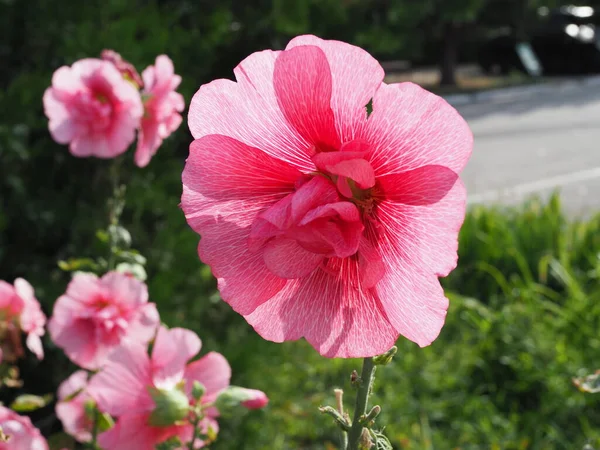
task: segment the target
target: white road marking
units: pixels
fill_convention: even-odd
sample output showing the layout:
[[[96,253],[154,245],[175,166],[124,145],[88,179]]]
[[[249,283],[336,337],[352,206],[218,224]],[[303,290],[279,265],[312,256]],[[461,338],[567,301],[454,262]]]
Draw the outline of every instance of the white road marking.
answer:
[[[549,189],[568,185],[584,181],[592,180],[600,177],[600,167],[584,170],[542,179],[531,182],[519,184],[515,186],[503,189],[486,191],[479,194],[468,196],[468,204],[473,204],[491,202],[511,196],[521,196]]]

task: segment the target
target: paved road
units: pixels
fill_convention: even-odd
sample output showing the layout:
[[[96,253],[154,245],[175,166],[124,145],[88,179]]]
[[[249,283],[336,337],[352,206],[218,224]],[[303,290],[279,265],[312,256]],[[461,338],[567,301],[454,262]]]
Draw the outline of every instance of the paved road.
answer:
[[[600,210],[600,86],[571,85],[559,86],[550,93],[539,94],[529,98],[518,98],[513,100],[470,104],[457,107],[471,125],[475,138],[474,155],[462,175],[468,188],[470,203],[485,203],[500,202],[508,204],[518,203],[534,192],[547,197],[554,189],[560,189],[566,209],[574,216],[587,215]]]

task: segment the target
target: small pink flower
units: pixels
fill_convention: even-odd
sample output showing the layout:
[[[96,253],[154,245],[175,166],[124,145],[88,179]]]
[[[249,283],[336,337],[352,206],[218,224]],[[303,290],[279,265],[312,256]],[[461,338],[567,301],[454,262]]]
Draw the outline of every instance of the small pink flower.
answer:
[[[200,235],[199,254],[217,277],[221,296],[265,338],[277,342],[306,338],[322,355],[330,357],[366,357],[386,352],[401,335],[424,347],[439,336],[449,305],[437,277],[446,276],[457,264],[457,234],[465,217],[466,191],[458,175],[472,152],[472,135],[465,121],[445,100],[410,83],[384,84],[384,70],[368,52],[343,42],[322,40],[312,35],[293,38],[284,51],[262,51],[248,56],[234,71],[237,82],[221,78],[201,87],[191,102],[188,121],[194,139],[183,175],[182,207],[189,225]]]
[[[81,370],[74,373],[59,386],[58,391],[58,402],[56,406],[56,415],[61,421],[65,432],[70,435],[80,442],[90,442],[92,437],[91,432],[93,425],[92,419],[86,413],[86,403],[93,401],[86,391],[88,375],[86,371]]]
[[[8,332],[15,323],[27,334],[26,346],[41,360],[44,355],[41,338],[45,333],[46,316],[44,314],[39,303],[35,297],[33,288],[27,281],[21,278],[17,278],[14,283],[14,286],[0,280],[0,310],[7,324]],[[18,357],[20,343],[15,343],[15,348],[16,354],[14,356]]]
[[[37,428],[35,428],[28,417],[22,416],[5,407],[0,406],[0,427],[5,435],[9,437],[8,442],[0,442],[0,450],[48,450],[49,448],[47,443]]]
[[[51,87],[46,90],[43,100],[45,112],[49,120],[49,129],[54,140],[61,144],[68,144],[72,155],[79,157],[95,156],[101,158],[113,158],[126,151],[135,138],[135,132],[139,125],[143,110],[140,94],[133,84],[124,79],[119,71],[111,62],[95,59],[85,59],[75,62],[71,67],[63,66],[54,73]]]
[[[145,346],[137,342],[127,342],[113,353],[101,371],[91,379],[87,392],[96,400],[100,410],[118,418],[116,426],[98,436],[102,448],[113,450],[147,450],[168,439],[177,436],[185,443],[190,441],[193,433],[193,427],[187,420],[187,406],[193,401],[191,393],[194,381],[198,381],[207,389],[200,402],[207,403],[214,401],[219,393],[228,386],[231,373],[230,367],[222,355],[212,352],[189,364],[186,363],[200,351],[201,343],[197,335],[190,330],[175,328],[168,330],[162,327],[158,331],[150,358]],[[208,408],[201,425],[205,431],[210,427],[216,432],[219,428],[215,418],[219,413],[213,408]],[[160,397],[183,400],[176,411],[163,411],[155,399]],[[157,425],[158,421],[168,419],[162,425]],[[173,401],[169,407],[175,408]],[[198,448],[202,445],[199,439]]]
[[[79,273],[74,276],[67,289],[66,293],[57,300],[48,328],[51,336],[56,345],[62,348],[73,362],[88,370],[95,370],[100,368],[109,354],[125,340],[129,339],[145,344],[153,338],[159,323],[159,316],[154,303],[148,303],[147,286],[136,278],[117,272],[110,272],[99,278],[89,273]]]
[[[155,65],[147,67],[142,74],[144,82],[144,88],[142,95],[144,99],[144,115],[142,119],[135,156],[135,162],[140,167],[145,167],[165,139],[181,125],[182,118],[179,112],[183,111],[185,105],[183,96],[175,91],[181,81],[181,77],[174,74],[173,62],[165,55],[161,55],[156,58]]]

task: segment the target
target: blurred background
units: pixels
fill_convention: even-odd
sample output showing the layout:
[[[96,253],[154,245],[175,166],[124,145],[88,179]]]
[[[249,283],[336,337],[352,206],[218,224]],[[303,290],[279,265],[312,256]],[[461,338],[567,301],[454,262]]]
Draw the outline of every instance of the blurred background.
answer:
[[[600,78],[600,50],[596,24],[600,24],[600,0],[577,5],[556,0],[92,0],[74,3],[57,0],[0,0],[0,278],[11,281],[20,275],[32,282],[48,316],[55,300],[65,289],[70,276],[58,269],[57,259],[95,255],[95,231],[107,223],[108,161],[75,158],[50,138],[41,99],[55,69],[81,58],[98,56],[103,48],[115,49],[142,71],[159,53],[169,54],[183,80],[180,90],[188,102],[200,85],[218,77],[233,78],[232,69],[248,54],[266,48],[282,49],[291,37],[308,32],[361,45],[382,62],[390,82],[414,81],[448,98],[468,120],[475,135],[475,153],[464,174],[472,204],[461,233],[459,266],[443,283],[451,300],[448,321],[439,339],[424,350],[401,338],[395,363],[379,371],[373,401],[385,405],[379,420],[396,449],[581,449],[587,444],[596,446],[600,437],[600,400],[575,388],[570,378],[600,369],[600,201]],[[264,341],[218,297],[210,270],[199,262],[196,252],[198,237],[187,226],[178,205],[181,192],[180,176],[191,139],[184,124],[163,146],[146,170],[133,167],[131,152],[125,169],[129,182],[123,222],[132,233],[134,244],[148,259],[150,299],[158,304],[165,323],[192,328],[200,334],[206,351],[221,351],[232,363],[234,384],[265,390],[272,400],[267,409],[224,420],[215,449],[335,449],[337,442],[336,427],[316,410],[319,405],[333,402],[333,387],[350,389],[349,372],[361,364],[354,360],[324,360],[305,341],[277,344]],[[41,362],[26,360],[21,367],[28,392],[51,393],[73,368],[59,350],[46,341],[47,357]],[[32,415],[47,436],[61,428],[49,407]]]

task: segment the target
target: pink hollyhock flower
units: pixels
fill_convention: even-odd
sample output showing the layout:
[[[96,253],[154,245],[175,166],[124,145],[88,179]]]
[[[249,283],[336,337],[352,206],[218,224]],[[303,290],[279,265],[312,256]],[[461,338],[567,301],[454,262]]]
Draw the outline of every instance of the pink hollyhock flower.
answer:
[[[35,428],[28,417],[22,416],[3,406],[0,406],[0,427],[4,434],[8,436],[8,442],[0,442],[0,450],[48,450],[49,448],[47,443],[37,428]]]
[[[95,156],[101,158],[113,158],[126,151],[135,138],[135,132],[139,125],[143,110],[140,94],[133,84],[124,79],[119,71],[111,62],[95,59],[83,59],[69,67],[63,66],[54,73],[51,87],[46,90],[43,99],[45,112],[49,120],[49,129],[54,140],[61,144],[68,144],[72,155],[79,157]]]
[[[219,79],[201,87],[190,104],[189,126],[194,138],[183,175],[182,207],[190,226],[202,236],[198,253],[218,279],[221,296],[265,338],[277,342],[305,337],[321,354],[330,357],[364,357],[384,353],[401,335],[425,347],[439,335],[449,303],[437,279],[454,269],[457,259],[457,235],[464,218],[466,193],[459,176],[472,151],[472,135],[465,121],[445,100],[410,83],[383,84],[384,70],[366,51],[343,42],[322,40],[311,35],[294,38],[284,51],[262,51],[248,56],[234,71],[237,82]]]
[[[144,115],[141,121],[135,158],[136,164],[140,167],[145,167],[165,139],[178,128],[182,121],[180,113],[185,107],[183,96],[175,91],[181,81],[181,77],[174,74],[174,67],[172,61],[165,55],[161,55],[156,58],[155,65],[147,67],[142,74],[144,82],[144,88],[142,95],[144,99]]]
[[[189,443],[193,435],[193,427],[187,420],[190,404],[193,400],[191,393],[194,381],[201,382],[206,391],[200,402],[207,403],[213,402],[218,394],[229,385],[231,370],[223,355],[212,352],[189,364],[186,363],[201,350],[201,342],[197,335],[190,330],[175,328],[168,330],[160,327],[149,358],[146,347],[138,342],[127,342],[113,353],[102,370],[90,380],[88,392],[96,401],[100,410],[118,418],[115,427],[99,435],[99,443],[102,448],[113,450],[146,450],[177,435],[183,443]],[[208,408],[201,425],[205,432],[210,426],[215,432],[219,429],[215,418],[219,414],[215,408]]]
[[[102,60],[108,61],[112,63],[126,80],[133,82],[139,88],[143,87],[143,83],[142,79],[134,66],[130,63],[122,58],[120,54],[110,49],[106,49],[101,52],[101,56]]]
[[[74,276],[67,289],[66,293],[57,300],[48,328],[50,335],[57,346],[61,347],[73,362],[88,370],[95,370],[100,368],[110,353],[125,340],[129,339],[145,344],[153,338],[159,323],[159,316],[154,303],[148,303],[147,286],[136,278],[117,272],[110,272],[100,278],[88,273],[79,273]]]
[[[7,326],[7,331],[9,335],[12,331],[16,330],[15,326],[20,326],[21,330],[27,334],[26,346],[41,360],[44,355],[41,339],[45,332],[46,317],[42,311],[40,304],[35,297],[33,288],[27,281],[21,278],[17,278],[13,286],[4,281],[0,280],[0,311]],[[11,344],[13,356],[17,358],[21,356],[21,350],[20,338],[13,335]]]
[[[92,438],[91,431],[93,427],[93,422],[86,412],[86,404],[93,402],[86,390],[88,375],[86,371],[81,370],[74,373],[59,386],[58,391],[58,402],[56,406],[56,415],[61,420],[65,432],[73,437],[80,442],[90,442]]]

